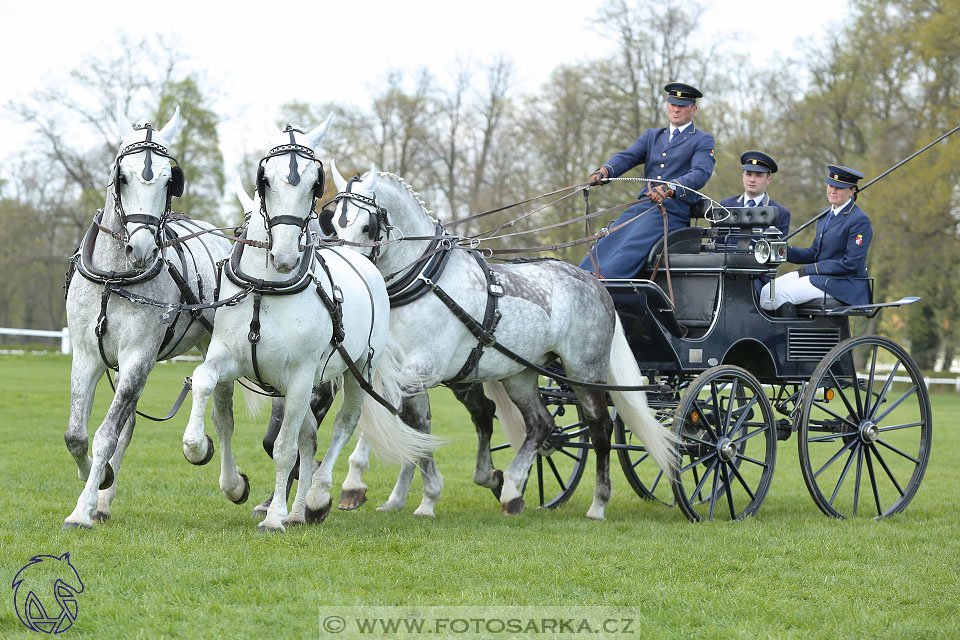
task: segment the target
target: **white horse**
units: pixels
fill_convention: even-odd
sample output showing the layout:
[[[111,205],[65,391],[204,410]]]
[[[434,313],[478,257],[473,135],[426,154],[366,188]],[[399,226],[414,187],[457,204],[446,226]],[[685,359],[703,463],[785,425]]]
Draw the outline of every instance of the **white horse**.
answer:
[[[357,375],[373,381],[373,388],[393,406],[400,404],[402,386],[416,381],[402,375],[399,359],[403,354],[389,338],[389,302],[382,276],[366,258],[349,250],[314,250],[314,234],[308,229],[316,199],[322,194],[323,172],[313,153],[328,128],[330,119],[307,134],[289,127],[282,132],[271,123],[271,149],[260,163],[257,180],[260,208],[250,218],[244,239],[258,244],[247,249],[243,243],[236,244],[225,272],[221,298],[248,294],[235,305],[218,308],[213,335],[206,359],[193,373],[193,407],[183,438],[183,451],[189,462],[200,463],[209,455],[210,444],[204,436],[203,416],[209,397],[214,396],[213,420],[221,445],[220,488],[231,501],[242,502],[249,492],[249,481],[239,472],[231,451],[233,381],[244,375],[285,395],[285,414],[273,451],[276,470],[274,497],[259,530],[283,531],[286,525],[322,521],[329,512],[333,464],[358,423],[362,405],[361,433],[374,441],[379,457],[399,462],[418,459],[430,451],[434,440],[409,428],[367,396]],[[308,409],[312,387],[344,374],[342,407],[335,420],[333,441],[315,475],[310,464],[300,464],[296,498],[288,515],[284,489],[299,452],[301,460],[313,460],[316,450],[316,425]]]
[[[522,491],[533,460],[554,424],[538,393],[538,373],[486,345],[477,361],[467,364],[479,340],[439,297],[444,292],[478,324],[488,314],[490,295],[496,296],[501,317],[494,333],[496,341],[541,367],[558,356],[568,377],[581,382],[633,386],[643,382],[608,293],[597,279],[585,271],[556,259],[490,266],[464,249],[452,248],[443,272],[429,274],[436,252],[433,237],[446,234],[410,187],[398,176],[373,171],[348,183],[331,167],[338,190],[336,211],[320,218],[324,232],[361,245],[375,239],[388,242],[374,247],[377,268],[384,274],[396,274],[394,300],[415,298],[391,312],[391,334],[407,351],[407,371],[420,377],[425,388],[456,381],[502,382],[502,387],[484,385],[492,398],[504,393],[520,412],[524,424],[504,425],[506,432],[526,431],[515,457],[503,473],[500,500],[505,514],[519,514],[523,507]],[[574,386],[590,429],[590,435],[597,457],[597,483],[587,518],[602,520],[610,496],[609,457],[612,426],[604,390]],[[671,434],[650,414],[644,392],[610,391],[620,416],[642,441],[661,468],[670,471],[676,463]],[[500,478],[489,457],[489,426],[484,436],[475,418],[481,438],[474,482],[494,487]],[[343,490],[362,486],[361,474],[368,467],[363,440],[350,458],[350,471]],[[414,467],[407,464],[385,508],[402,506]],[[497,407],[501,422],[509,421],[512,407]],[[426,464],[421,467],[424,474],[435,467]]]
[[[195,304],[212,302],[216,288],[216,261],[230,253],[229,241],[208,233],[179,242],[177,238],[213,229],[211,225],[170,213],[171,198],[183,193],[183,174],[167,151],[179,127],[179,107],[164,128],[155,131],[149,124],[133,128],[118,106],[117,122],[122,142],[114,163],[104,207],[95,218],[72,262],[81,277],[71,277],[66,302],[68,326],[73,346],[70,420],[65,436],[66,445],[78,465],[79,478],[86,483],[73,512],[65,519],[64,528],[91,527],[94,520],[107,520],[116,491],[115,478],[134,429],[137,402],[155,362],[181,354],[195,347],[206,350],[213,313],[210,309],[197,315],[175,311],[181,303]],[[115,394],[105,418],[95,432],[92,459],[88,455],[88,423],[96,386],[108,367],[118,369]]]

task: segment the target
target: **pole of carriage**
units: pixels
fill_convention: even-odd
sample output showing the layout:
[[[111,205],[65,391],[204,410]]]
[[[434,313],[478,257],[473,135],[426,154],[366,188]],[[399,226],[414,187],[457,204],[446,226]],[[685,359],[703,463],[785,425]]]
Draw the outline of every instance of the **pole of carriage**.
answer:
[[[873,184],[927,150],[936,144],[959,130],[960,130],[960,125],[953,129],[896,164],[861,187],[857,188],[857,195]],[[801,225],[782,239],[787,240],[818,220],[832,209],[828,208]]]

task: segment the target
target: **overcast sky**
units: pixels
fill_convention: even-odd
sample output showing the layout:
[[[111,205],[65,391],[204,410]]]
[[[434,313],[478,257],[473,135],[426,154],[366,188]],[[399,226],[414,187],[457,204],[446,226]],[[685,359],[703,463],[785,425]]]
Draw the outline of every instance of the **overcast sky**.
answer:
[[[458,58],[484,63],[501,54],[513,59],[517,88],[534,90],[559,63],[585,61],[613,53],[613,44],[596,33],[591,22],[603,0],[487,0],[483,2],[424,0],[330,2],[169,0],[145,2],[35,0],[4,2],[0,27],[0,54],[3,64],[0,86],[0,105],[26,95],[96,51],[99,41],[112,40],[119,29],[137,38],[159,32],[178,35],[182,48],[224,93],[223,110],[240,115],[220,128],[228,174],[238,159],[246,130],[261,135],[264,108],[277,110],[279,105],[294,98],[308,102],[347,101],[366,106],[373,85],[388,67],[412,71],[425,66],[442,78],[453,69]],[[701,20],[704,37],[736,33],[744,51],[756,52],[758,64],[770,55],[792,56],[799,38],[818,38],[827,26],[843,18],[847,0],[748,3],[743,0],[713,0]],[[0,158],[10,156],[25,144],[28,132],[5,114],[0,115]],[[316,79],[321,71],[339,68],[346,70],[333,93]],[[127,114],[133,120],[142,120],[145,114]]]

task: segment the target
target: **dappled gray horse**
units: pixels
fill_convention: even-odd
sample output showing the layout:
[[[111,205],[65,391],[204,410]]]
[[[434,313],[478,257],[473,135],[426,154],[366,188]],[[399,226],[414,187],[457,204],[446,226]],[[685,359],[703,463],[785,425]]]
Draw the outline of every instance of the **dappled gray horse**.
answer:
[[[406,367],[427,389],[443,383],[498,382],[503,386],[486,385],[493,397],[502,396],[518,408],[524,424],[514,424],[507,406],[497,408],[506,431],[525,433],[514,459],[503,473],[500,500],[505,514],[518,514],[523,508],[522,492],[534,457],[555,425],[538,392],[538,373],[492,347],[493,339],[541,368],[559,357],[567,376],[580,382],[635,386],[643,381],[607,291],[595,277],[577,267],[555,260],[496,265],[487,264],[476,251],[465,250],[432,218],[415,192],[398,176],[372,171],[361,178],[344,180],[333,166],[332,173],[338,189],[336,210],[321,214],[321,226],[327,234],[352,243],[369,255],[390,282],[391,299],[394,303],[390,331],[407,353]],[[597,457],[597,481],[589,518],[602,519],[610,496],[609,457],[612,426],[604,390],[574,385]],[[671,434],[650,414],[644,393],[636,391],[610,391],[619,414],[661,468],[670,471],[675,463]],[[490,413],[477,428],[480,438],[474,482],[492,488],[502,481],[489,456],[491,414],[488,400],[477,404],[476,413]],[[350,472],[343,486],[345,493],[363,489],[361,474],[368,467],[363,439],[350,459]],[[402,416],[414,428],[429,428],[427,405],[422,395],[406,399]],[[406,466],[385,508],[401,507],[414,466]],[[421,462],[426,494],[436,467],[428,460]],[[468,329],[465,322],[483,325],[477,333]]]

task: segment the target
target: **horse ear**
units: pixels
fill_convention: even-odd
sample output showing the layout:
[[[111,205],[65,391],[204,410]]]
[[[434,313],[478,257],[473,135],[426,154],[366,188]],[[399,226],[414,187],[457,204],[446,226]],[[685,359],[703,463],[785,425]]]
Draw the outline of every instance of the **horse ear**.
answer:
[[[347,182],[341,175],[336,167],[335,160],[331,159],[331,172],[338,192],[343,192],[346,188]]]
[[[175,112],[169,121],[161,130],[157,132],[157,136],[166,144],[163,146],[170,146],[180,127],[180,108],[178,104],[175,110]]]
[[[273,141],[279,136],[284,132],[277,126],[270,114],[269,109],[265,109],[265,123],[268,142],[268,145],[273,143]]]
[[[316,149],[320,142],[323,138],[332,120],[334,114],[331,112],[326,120],[320,125],[308,133],[306,135],[308,146],[312,149]]]
[[[255,207],[255,203],[253,199],[248,196],[242,184],[241,180],[238,176],[235,184],[236,194],[242,206],[245,215],[253,211]]]
[[[376,186],[378,176],[375,164],[371,164],[371,168],[367,178],[364,182],[364,187],[372,193]]]
[[[116,115],[118,131],[121,139],[125,139],[134,132],[133,128],[124,113],[119,100],[116,105]]]

